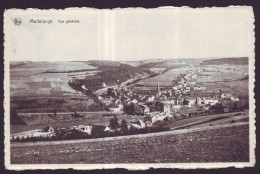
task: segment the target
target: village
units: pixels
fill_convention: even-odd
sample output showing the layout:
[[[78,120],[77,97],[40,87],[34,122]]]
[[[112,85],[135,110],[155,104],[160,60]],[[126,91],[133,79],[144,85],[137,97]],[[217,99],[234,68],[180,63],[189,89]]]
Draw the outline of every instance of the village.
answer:
[[[28,138],[33,140],[37,137],[45,138],[56,137],[58,136],[62,139],[89,138],[124,135],[139,133],[147,133],[155,131],[160,131],[167,130],[162,125],[172,122],[191,117],[234,111],[239,110],[239,98],[230,93],[226,93],[221,91],[213,93],[206,92],[206,87],[198,85],[196,81],[200,73],[206,71],[198,67],[197,69],[180,75],[173,83],[172,87],[160,87],[159,82],[154,89],[146,90],[132,88],[127,86],[127,83],[122,84],[117,87],[106,87],[102,95],[96,95],[101,104],[104,106],[105,110],[110,112],[112,117],[108,125],[94,125],[90,124],[86,125],[77,125],[66,128],[61,128],[55,129],[50,126],[44,127],[46,128],[15,134],[10,139],[15,141]],[[120,125],[116,115],[127,115],[129,119],[127,121],[123,118]],[[82,117],[76,110],[73,116],[76,117]],[[127,82],[132,82],[134,80],[130,80]]]
[[[139,115],[144,116],[144,121],[149,121],[152,123],[158,122],[157,121],[166,119],[175,120],[194,115],[202,114],[206,114],[218,112],[227,112],[231,111],[234,106],[237,107],[239,101],[239,97],[233,95],[233,94],[220,91],[218,92],[206,92],[206,87],[196,84],[196,80],[198,76],[203,70],[199,68],[195,71],[190,71],[186,74],[183,74],[178,77],[176,81],[173,82],[173,86],[162,89],[161,88],[159,83],[157,83],[156,89],[142,90],[142,88],[137,90],[125,87],[121,87],[117,89],[108,88],[107,95],[102,96],[98,96],[99,100],[105,105],[107,110],[115,113],[119,112],[123,112],[130,115]]]

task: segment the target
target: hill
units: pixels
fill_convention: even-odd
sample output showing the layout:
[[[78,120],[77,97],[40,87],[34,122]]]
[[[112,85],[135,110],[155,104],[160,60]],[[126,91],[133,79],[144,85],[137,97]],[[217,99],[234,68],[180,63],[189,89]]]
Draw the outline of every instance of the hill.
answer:
[[[50,142],[38,144],[13,144],[11,147],[11,164],[66,164],[79,163],[92,164],[103,163],[107,164],[118,163],[184,163],[196,162],[198,163],[205,162],[249,162],[249,140],[248,125],[242,125],[238,126],[223,127],[193,131],[189,131],[177,133],[171,132],[157,133],[150,135],[149,134],[132,136],[90,140],[78,140],[58,142],[56,143]]]
[[[136,67],[126,64],[114,61],[105,61],[92,60],[85,62],[85,63],[91,66],[97,67],[99,72],[96,74],[91,76],[87,76],[83,79],[77,79],[73,81],[74,82],[69,84],[72,88],[77,90],[81,88],[82,85],[85,85],[85,87],[92,91],[95,91],[104,87],[104,85],[108,86],[112,86],[120,84],[130,79],[131,78],[135,78],[140,77],[146,75],[152,74],[152,73],[149,69],[145,68]]]
[[[239,65],[248,65],[248,57],[241,57],[237,58],[224,58],[209,60],[205,60],[199,65],[217,65],[224,64]]]

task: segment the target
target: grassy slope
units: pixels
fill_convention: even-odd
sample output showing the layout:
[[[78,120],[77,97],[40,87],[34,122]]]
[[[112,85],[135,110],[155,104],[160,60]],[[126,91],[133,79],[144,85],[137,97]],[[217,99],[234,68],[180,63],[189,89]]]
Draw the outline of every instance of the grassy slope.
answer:
[[[125,139],[113,140],[107,141],[89,142],[70,144],[60,144],[54,145],[11,147],[11,163],[15,164],[26,163],[24,164],[59,163],[156,163],[161,162],[165,163],[184,162],[245,162],[249,160],[249,137],[248,126],[240,126],[225,128],[214,129],[205,131],[192,132],[188,133],[156,136]]]

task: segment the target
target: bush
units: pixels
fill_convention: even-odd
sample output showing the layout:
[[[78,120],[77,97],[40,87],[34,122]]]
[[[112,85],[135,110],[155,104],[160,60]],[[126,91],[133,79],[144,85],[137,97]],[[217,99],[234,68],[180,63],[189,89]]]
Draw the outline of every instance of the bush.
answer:
[[[128,129],[126,121],[123,119],[121,123],[121,127],[120,130],[123,135],[127,134],[128,133]]]

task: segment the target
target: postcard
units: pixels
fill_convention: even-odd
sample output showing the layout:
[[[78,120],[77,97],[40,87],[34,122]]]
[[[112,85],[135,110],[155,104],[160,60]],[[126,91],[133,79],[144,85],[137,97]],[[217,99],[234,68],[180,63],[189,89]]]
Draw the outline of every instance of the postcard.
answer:
[[[188,169],[237,167],[235,168],[251,167],[255,166],[255,153],[256,141],[254,84],[255,80],[255,41],[253,8],[248,6],[232,6],[228,7],[199,8],[181,7],[163,7],[151,9],[138,8],[112,9],[77,8],[41,10],[37,9],[7,9],[4,14],[4,74],[5,168],[12,170],[39,169],[66,169],[70,168],[83,170],[121,168],[132,170],[143,170],[151,168],[171,168]]]

